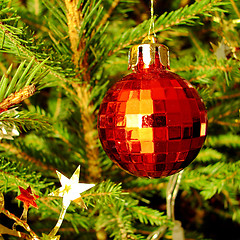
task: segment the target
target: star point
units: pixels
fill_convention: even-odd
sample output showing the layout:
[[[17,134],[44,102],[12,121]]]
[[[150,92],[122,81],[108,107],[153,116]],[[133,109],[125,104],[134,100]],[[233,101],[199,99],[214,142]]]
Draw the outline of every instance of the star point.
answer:
[[[73,201],[86,209],[87,208],[81,197],[80,193],[81,193],[95,186],[95,184],[93,184],[79,183],[80,169],[80,165],[79,165],[73,174],[70,179],[68,178],[58,171],[56,171],[59,179],[62,186],[51,193],[50,192],[49,196],[62,197],[63,199],[63,204],[66,208],[70,203],[72,201]]]

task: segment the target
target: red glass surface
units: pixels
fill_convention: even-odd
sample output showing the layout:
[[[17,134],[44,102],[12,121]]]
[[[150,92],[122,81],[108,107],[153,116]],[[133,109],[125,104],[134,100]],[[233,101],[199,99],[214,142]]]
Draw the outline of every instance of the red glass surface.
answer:
[[[111,160],[121,168],[133,175],[141,177],[157,178],[169,176],[178,172],[190,164],[198,154],[205,140],[207,131],[207,114],[202,100],[191,84],[176,74],[158,67],[158,68],[141,69],[134,73],[129,74],[115,84],[106,94],[100,107],[98,119],[98,128],[100,140],[104,149]]]

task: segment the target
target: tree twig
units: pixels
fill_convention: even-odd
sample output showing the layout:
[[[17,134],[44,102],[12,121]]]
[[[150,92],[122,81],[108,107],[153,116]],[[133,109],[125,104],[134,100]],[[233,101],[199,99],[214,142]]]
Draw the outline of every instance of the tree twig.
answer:
[[[117,6],[120,0],[114,0],[112,3],[112,4],[108,11],[103,17],[98,26],[97,29],[105,24],[110,16],[111,16],[112,13]]]
[[[22,89],[17,92],[11,94],[0,103],[0,109],[7,109],[11,106],[18,104],[24,100],[30,97],[35,93],[36,89],[35,85],[28,85],[30,86],[26,86]]]

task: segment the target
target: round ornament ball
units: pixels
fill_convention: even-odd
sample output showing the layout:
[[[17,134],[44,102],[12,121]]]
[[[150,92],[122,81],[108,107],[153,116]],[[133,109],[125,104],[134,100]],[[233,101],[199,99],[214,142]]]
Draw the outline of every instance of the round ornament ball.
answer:
[[[98,127],[99,137],[104,150],[111,160],[124,170],[133,175],[138,177],[159,178],[168,176],[176,173],[180,171],[190,164],[197,156],[205,140],[207,132],[207,113],[203,102],[198,93],[190,83],[176,74],[167,70],[169,67],[169,52],[167,47],[156,42],[155,38],[151,37],[144,40],[142,44],[138,45],[132,47],[129,53],[129,68],[133,69],[134,72],[124,77],[109,89],[100,106],[98,118]]]

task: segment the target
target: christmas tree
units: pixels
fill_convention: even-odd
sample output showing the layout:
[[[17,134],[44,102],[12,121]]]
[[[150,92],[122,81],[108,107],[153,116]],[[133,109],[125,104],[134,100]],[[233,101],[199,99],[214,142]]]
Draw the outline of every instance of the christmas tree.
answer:
[[[240,4],[239,0],[204,0],[200,1],[178,0],[166,1],[122,0],[0,0],[0,68],[1,72],[0,89],[0,216],[0,239],[96,239],[100,240],[113,239],[239,239],[240,222],[239,195],[240,185],[240,159],[239,155],[240,139],[239,135],[240,77],[239,54]],[[170,64],[171,70],[189,81],[198,91],[203,100],[208,112],[208,136],[203,147],[195,160],[181,172],[169,177],[152,179],[135,177],[123,171],[111,161],[103,150],[98,137],[97,124],[97,116],[101,102],[108,89],[129,72],[127,55],[130,48],[152,34],[157,36],[158,42],[167,46],[170,50]]]

